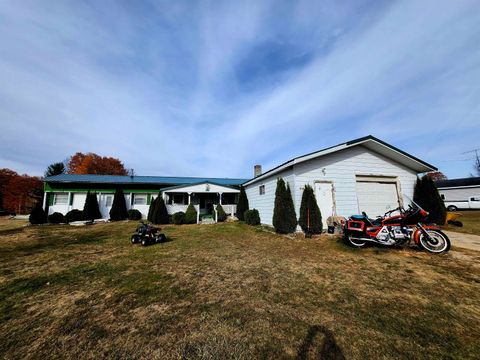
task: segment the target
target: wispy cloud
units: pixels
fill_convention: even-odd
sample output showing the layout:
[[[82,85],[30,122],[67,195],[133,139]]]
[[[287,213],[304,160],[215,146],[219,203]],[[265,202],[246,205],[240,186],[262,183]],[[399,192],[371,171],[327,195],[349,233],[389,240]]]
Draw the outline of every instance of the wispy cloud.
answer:
[[[357,2],[353,3],[305,1],[295,2],[262,1],[238,2],[49,2],[48,8],[43,2],[6,2],[0,3],[0,123],[0,167],[7,166],[19,171],[41,174],[46,166],[77,151],[91,151],[118,157],[142,174],[229,176],[250,176],[254,162],[270,167],[299,154],[367,134],[374,134],[441,167],[450,176],[466,176],[470,170],[468,162],[443,162],[446,156],[480,146],[480,7],[476,1],[447,1]]]

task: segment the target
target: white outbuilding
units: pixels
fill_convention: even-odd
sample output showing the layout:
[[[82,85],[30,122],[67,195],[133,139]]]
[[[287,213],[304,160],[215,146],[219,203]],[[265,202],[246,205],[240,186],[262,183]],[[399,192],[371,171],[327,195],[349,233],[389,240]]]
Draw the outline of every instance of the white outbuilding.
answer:
[[[413,193],[418,174],[436,170],[434,166],[372,136],[367,136],[292,159],[262,174],[261,167],[255,165],[255,177],[243,184],[249,201],[249,208],[258,210],[262,224],[272,225],[275,194],[277,180],[280,176],[290,187],[298,218],[304,186],[308,184],[312,186],[325,224],[328,217],[332,215],[345,216],[365,212],[371,217],[382,215],[387,211],[410,202],[409,198],[413,198]]]

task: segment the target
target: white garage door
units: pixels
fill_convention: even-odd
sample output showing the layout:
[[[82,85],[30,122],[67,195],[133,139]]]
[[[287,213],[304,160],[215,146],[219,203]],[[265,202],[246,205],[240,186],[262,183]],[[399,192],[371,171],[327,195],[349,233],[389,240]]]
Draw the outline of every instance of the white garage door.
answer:
[[[360,213],[364,211],[370,217],[374,218],[381,215],[390,210],[397,208],[399,205],[396,183],[390,182],[383,182],[365,181],[357,180],[356,189],[357,187],[357,196]]]

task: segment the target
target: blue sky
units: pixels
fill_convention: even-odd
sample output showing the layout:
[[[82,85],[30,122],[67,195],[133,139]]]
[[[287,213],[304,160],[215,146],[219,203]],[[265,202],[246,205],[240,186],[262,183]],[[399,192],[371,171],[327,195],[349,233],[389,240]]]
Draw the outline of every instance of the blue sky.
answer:
[[[468,176],[472,170],[473,154],[464,152],[480,147],[480,1],[258,1],[53,1],[5,1],[0,2],[0,167],[8,167],[20,172],[41,175],[49,163],[60,161],[78,151],[118,157],[139,175],[157,175],[251,177],[254,164],[262,164],[265,170],[296,156],[369,134],[376,136],[437,166],[450,177]]]

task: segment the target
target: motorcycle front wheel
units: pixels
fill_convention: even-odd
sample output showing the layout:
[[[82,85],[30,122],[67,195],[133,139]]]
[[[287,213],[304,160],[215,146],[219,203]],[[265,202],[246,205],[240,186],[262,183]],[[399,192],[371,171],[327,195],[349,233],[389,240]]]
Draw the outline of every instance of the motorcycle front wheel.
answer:
[[[427,229],[426,231],[429,236],[427,236],[422,232],[419,237],[419,242],[422,248],[429,252],[438,254],[448,252],[451,246],[449,238],[444,233],[439,230],[435,230]]]

